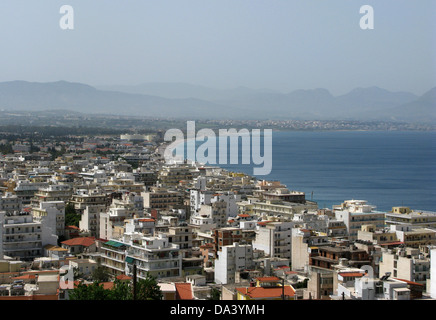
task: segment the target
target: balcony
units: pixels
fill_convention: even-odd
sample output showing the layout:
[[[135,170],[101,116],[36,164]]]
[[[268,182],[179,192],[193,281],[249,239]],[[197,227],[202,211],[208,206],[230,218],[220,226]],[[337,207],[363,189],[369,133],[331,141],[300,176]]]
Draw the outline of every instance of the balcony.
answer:
[[[5,240],[2,242],[10,244],[14,243],[18,243],[35,242],[41,242],[41,239],[39,238],[33,237],[35,238],[25,238],[13,239]]]

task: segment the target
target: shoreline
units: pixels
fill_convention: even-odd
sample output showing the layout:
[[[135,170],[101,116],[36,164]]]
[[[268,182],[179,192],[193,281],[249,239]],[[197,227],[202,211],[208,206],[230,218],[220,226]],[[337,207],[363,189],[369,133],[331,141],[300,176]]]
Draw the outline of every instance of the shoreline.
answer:
[[[416,199],[410,197],[407,189],[414,188],[412,184],[409,188],[406,184],[398,195],[388,189],[388,185],[384,186],[386,179],[398,179],[392,176],[393,172],[386,162],[386,168],[381,170],[386,174],[378,180],[373,180],[374,183],[380,182],[381,186],[379,192],[386,190],[387,197],[385,199],[366,187],[366,184],[361,184],[353,182],[353,189],[357,188],[355,192],[346,188],[332,185],[332,190],[334,194],[328,191],[329,189],[325,183],[328,175],[319,177],[324,180],[320,186],[313,178],[314,174],[310,174],[310,180],[303,180],[304,173],[297,173],[288,177],[288,174],[283,174],[289,169],[292,162],[287,160],[279,155],[272,156],[278,160],[277,164],[274,164],[274,168],[279,170],[267,175],[255,175],[251,172],[255,164],[251,163],[246,165],[238,163],[234,164],[225,163],[220,165],[219,161],[213,164],[206,164],[229,172],[240,173],[252,177],[258,181],[262,180],[279,181],[284,184],[289,188],[303,191],[307,196],[307,200],[312,200],[317,202],[319,208],[330,208],[331,204],[339,204],[335,199],[363,198],[381,210],[388,211],[397,206],[405,206],[417,210],[431,211],[432,205],[431,200],[426,200],[422,203],[424,199],[422,195]],[[434,142],[434,132],[415,133],[408,130],[403,133],[410,133],[409,137],[414,137],[420,141],[427,141],[426,144]],[[425,199],[428,199],[433,192],[429,189],[432,185],[428,181],[422,185],[420,193],[424,194]],[[409,141],[410,145],[411,139],[403,140],[401,135],[394,134],[388,135],[392,138],[396,145],[402,141]],[[338,131],[338,137],[343,137],[350,141],[347,135],[348,130]],[[362,137],[367,137],[370,139],[364,141],[376,141],[377,136],[362,134]],[[350,159],[349,165],[352,167],[361,163],[356,158],[357,163]],[[291,139],[294,131],[280,130],[283,133],[288,132]],[[371,169],[374,164],[369,163],[365,168],[366,171]],[[381,138],[384,132],[370,130],[370,132],[379,133]],[[286,146],[282,145],[281,154],[286,151]],[[298,137],[305,137],[311,141],[309,136],[303,134]],[[341,193],[337,193],[337,191],[346,191],[341,198]],[[424,161],[422,165],[429,165],[428,161]],[[359,132],[351,137],[359,137]],[[311,192],[314,192],[314,197],[310,198]],[[372,173],[370,177],[377,179]],[[328,139],[333,143],[337,140]],[[409,166],[405,164],[405,171]],[[312,182],[312,186],[306,185]],[[427,154],[431,151],[424,151]],[[365,174],[360,171],[360,175]],[[186,143],[187,139],[182,141]],[[383,141],[379,147],[382,147]],[[339,134],[344,131],[344,134]]]

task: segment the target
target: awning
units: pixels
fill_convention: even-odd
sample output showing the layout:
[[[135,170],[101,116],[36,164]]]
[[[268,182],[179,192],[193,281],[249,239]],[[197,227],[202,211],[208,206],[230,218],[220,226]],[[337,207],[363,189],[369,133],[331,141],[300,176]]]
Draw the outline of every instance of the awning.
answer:
[[[126,246],[124,245],[126,244],[118,242],[111,240],[103,244],[108,245],[113,247],[117,247],[117,248],[122,246]]]
[[[126,257],[125,261],[128,263],[133,263],[134,259],[135,258],[130,257]]]

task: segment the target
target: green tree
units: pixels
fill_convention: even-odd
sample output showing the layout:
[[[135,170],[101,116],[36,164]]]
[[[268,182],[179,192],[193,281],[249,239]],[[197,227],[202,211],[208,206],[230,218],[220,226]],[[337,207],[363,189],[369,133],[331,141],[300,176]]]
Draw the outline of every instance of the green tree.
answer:
[[[81,281],[69,294],[69,299],[72,300],[110,300],[110,292],[108,289],[104,289],[103,285],[100,282],[96,281],[90,284],[85,284]]]
[[[144,279],[140,279],[137,281],[136,290],[136,299],[139,300],[161,300],[163,296],[160,287],[157,282],[156,278],[147,273],[146,278]]]
[[[294,286],[295,289],[306,288],[307,288],[307,284],[309,279],[307,278],[306,278],[302,281],[297,282]]]
[[[105,282],[109,281],[110,277],[110,276],[106,268],[100,265],[98,265],[97,268],[95,268],[91,275],[91,276],[94,281],[101,282]]]
[[[77,213],[75,209],[74,204],[70,203],[69,203],[65,206],[65,225],[68,226],[74,226],[78,227],[81,219],[81,215]]]
[[[210,296],[208,300],[220,300],[221,294],[220,290],[218,288],[212,287],[210,292]]]
[[[11,144],[9,143],[5,144],[0,144],[0,153],[5,154],[11,154],[13,153],[13,149]]]
[[[133,292],[133,283],[115,280],[113,287],[110,289],[105,289],[100,281],[95,281],[90,284],[85,284],[81,282],[73,289],[71,291],[69,295],[70,300],[133,300],[134,297]],[[160,288],[155,278],[147,274],[146,279],[141,279],[137,281],[136,288],[136,300],[161,300],[163,296]]]
[[[109,296],[110,300],[132,300],[133,298],[133,293],[131,284],[128,282],[123,281],[115,280],[114,285],[110,292]]]

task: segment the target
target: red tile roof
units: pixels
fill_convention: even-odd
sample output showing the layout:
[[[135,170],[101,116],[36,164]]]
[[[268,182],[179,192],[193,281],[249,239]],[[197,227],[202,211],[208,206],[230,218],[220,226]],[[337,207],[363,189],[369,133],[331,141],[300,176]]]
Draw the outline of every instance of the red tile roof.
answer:
[[[343,277],[361,277],[365,275],[364,273],[358,272],[342,272],[338,274],[342,276]]]
[[[393,278],[400,281],[406,282],[407,284],[420,286],[424,286],[424,285],[419,283],[403,279],[397,278]]]
[[[403,242],[398,241],[396,242],[392,242],[379,244],[382,246],[396,245],[400,245],[405,243]]]
[[[28,275],[24,275],[11,278],[14,280],[25,280],[36,279],[36,276],[34,275],[26,274]]]
[[[282,287],[273,287],[269,288],[259,287],[248,287],[236,288],[237,291],[241,294],[250,298],[256,299],[263,298],[280,298],[284,292],[285,297],[293,297],[295,294],[295,290],[290,286],[284,286],[284,291]]]
[[[191,300],[193,299],[192,288],[190,283],[175,283],[176,291],[176,298],[179,300]]]
[[[283,265],[284,266],[279,266],[276,268],[275,269],[275,270],[286,269],[291,268],[289,266]]]
[[[103,288],[106,289],[112,289],[114,285],[114,282],[103,282],[99,285],[103,285]]]
[[[66,225],[65,229],[71,229],[80,230],[79,227],[71,225],[67,226]]]
[[[95,238],[93,237],[80,237],[71,239],[61,242],[61,243],[66,245],[69,246],[83,246],[87,247],[90,246],[95,243]]]
[[[280,279],[279,278],[274,276],[269,276],[271,277],[259,277],[255,279],[261,282],[273,282],[280,281]]]

